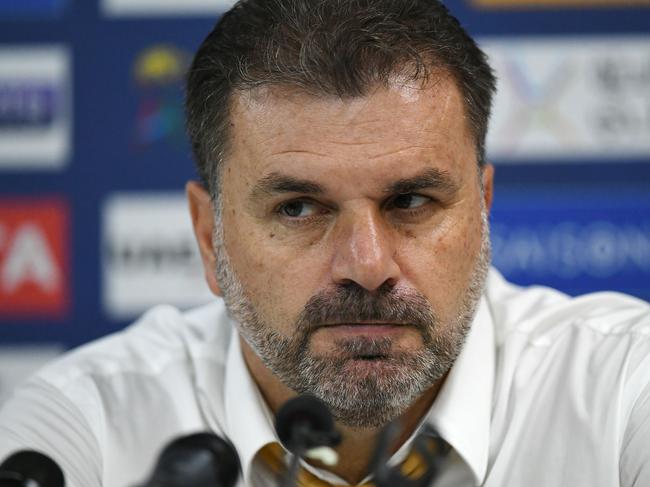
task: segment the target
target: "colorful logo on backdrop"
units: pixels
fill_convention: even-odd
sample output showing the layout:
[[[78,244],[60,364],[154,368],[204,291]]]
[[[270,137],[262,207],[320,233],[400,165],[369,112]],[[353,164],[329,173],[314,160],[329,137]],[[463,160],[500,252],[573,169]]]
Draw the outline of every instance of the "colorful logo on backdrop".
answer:
[[[113,195],[106,201],[103,210],[103,295],[104,309],[109,316],[116,319],[130,319],[139,315],[151,307],[162,303],[174,305],[183,308],[208,303],[212,298],[204,279],[203,269],[195,240],[184,194],[180,193],[120,193]]]
[[[55,17],[61,13],[69,0],[5,0],[0,2],[0,16],[5,19],[9,19]]]
[[[0,202],[0,320],[7,319],[42,317],[62,318],[67,314],[69,307],[69,222],[69,210],[66,201],[61,198],[41,199],[10,199],[2,198]]]
[[[506,276],[516,282],[524,284],[542,283],[575,293],[582,293],[597,290],[618,289],[650,300],[650,200],[644,192],[628,193],[602,192],[562,198],[554,194],[502,195],[494,212],[492,228],[493,262]]]
[[[14,46],[0,48],[0,170],[43,169],[60,169],[67,164],[71,149],[71,93],[69,52],[61,46],[43,47]]]
[[[488,8],[537,8],[541,7],[546,8],[577,7],[630,7],[642,5],[650,5],[650,0],[469,0],[476,6]]]
[[[234,5],[236,0],[123,0],[102,0],[102,10],[107,16],[125,17],[165,16],[169,15],[180,16],[208,15],[212,17],[227,10]]]
[[[183,79],[190,62],[190,54],[176,47],[165,45],[157,45],[142,51],[137,57],[133,70],[139,93],[139,105],[137,110],[134,140],[136,148],[142,149],[161,142],[168,142],[175,146],[181,147],[185,140],[183,101]]]
[[[626,36],[622,37],[576,37],[485,39],[481,43],[488,54],[499,79],[488,140],[488,152],[495,162],[514,161],[521,162],[545,160],[554,161],[625,159],[647,159],[650,155],[650,53],[650,38]]]

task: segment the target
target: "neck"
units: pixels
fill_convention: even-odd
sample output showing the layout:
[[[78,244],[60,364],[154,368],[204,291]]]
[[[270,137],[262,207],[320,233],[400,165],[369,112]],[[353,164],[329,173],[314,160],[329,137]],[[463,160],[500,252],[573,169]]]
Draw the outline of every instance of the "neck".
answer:
[[[313,461],[315,466],[329,470],[353,485],[359,483],[368,473],[368,466],[375,448],[382,427],[372,428],[352,428],[337,422],[337,428],[342,437],[342,442],[335,448],[339,456],[339,463],[333,467],[328,467]],[[274,414],[288,400],[297,395],[295,391],[291,390],[277,379],[262,363],[259,358],[242,338],[241,345],[245,361],[263,396],[270,408]],[[398,450],[413,433],[433,402],[444,380],[444,377],[412,403],[398,419],[401,426],[401,430],[394,444],[390,445],[389,451],[390,455]]]

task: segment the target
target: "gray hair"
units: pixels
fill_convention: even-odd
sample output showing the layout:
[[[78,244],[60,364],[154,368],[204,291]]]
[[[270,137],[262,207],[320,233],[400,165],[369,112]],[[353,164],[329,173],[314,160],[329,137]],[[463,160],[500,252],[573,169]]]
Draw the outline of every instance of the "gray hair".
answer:
[[[395,74],[424,82],[432,72],[443,70],[451,74],[463,96],[469,125],[475,140],[478,166],[482,167],[485,161],[485,141],[496,80],[486,56],[443,4],[437,0],[240,0],[217,24],[198,49],[188,74],[186,108],[187,127],[199,175],[215,201],[218,197],[220,167],[228,152],[230,105],[233,93],[263,86],[290,86],[313,95],[346,98],[363,96],[378,85],[387,85]]]

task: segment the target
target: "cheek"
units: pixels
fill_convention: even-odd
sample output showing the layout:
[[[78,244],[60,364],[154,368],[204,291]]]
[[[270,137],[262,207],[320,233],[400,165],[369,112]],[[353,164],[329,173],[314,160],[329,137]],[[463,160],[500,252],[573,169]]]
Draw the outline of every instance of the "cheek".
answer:
[[[467,287],[472,275],[481,244],[481,223],[480,216],[470,215],[463,215],[455,218],[448,218],[434,229],[424,233],[419,232],[413,237],[404,239],[399,252],[400,266],[405,278],[428,298],[437,313],[443,317],[455,307],[461,295]]]
[[[235,230],[230,235],[226,234],[226,242],[232,266],[245,289],[248,297],[253,303],[258,311],[268,323],[278,330],[289,332],[288,328],[295,320],[307,301],[318,288],[318,269],[324,264],[318,261],[318,256],[323,254],[311,249],[299,250],[282,242],[272,231],[262,230],[239,221]]]

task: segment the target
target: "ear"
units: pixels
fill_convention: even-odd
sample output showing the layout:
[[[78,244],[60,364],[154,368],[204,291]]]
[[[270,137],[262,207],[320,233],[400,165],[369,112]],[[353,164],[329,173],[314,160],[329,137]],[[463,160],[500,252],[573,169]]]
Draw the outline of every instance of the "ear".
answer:
[[[483,192],[484,204],[487,211],[489,213],[492,207],[493,195],[494,166],[490,163],[486,163],[482,169],[481,176],[482,180]]]
[[[212,239],[214,230],[214,211],[211,199],[209,194],[199,182],[193,181],[189,181],[186,185],[186,193],[194,232],[198,245],[204,269],[205,278],[209,287],[214,294],[218,296],[222,295],[220,287],[215,275],[216,267],[216,257],[214,252]]]

